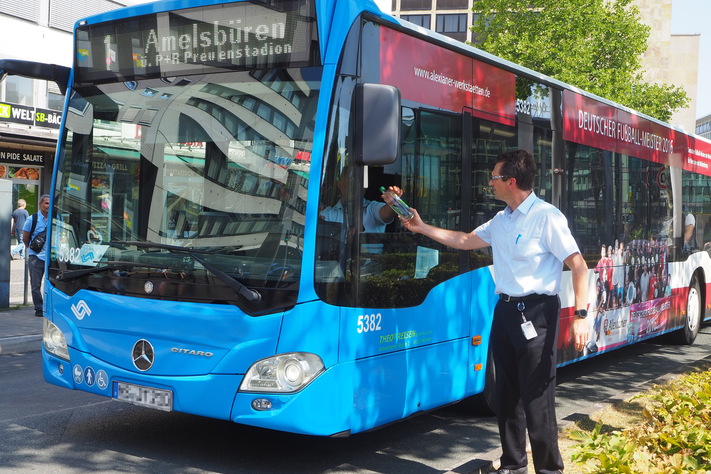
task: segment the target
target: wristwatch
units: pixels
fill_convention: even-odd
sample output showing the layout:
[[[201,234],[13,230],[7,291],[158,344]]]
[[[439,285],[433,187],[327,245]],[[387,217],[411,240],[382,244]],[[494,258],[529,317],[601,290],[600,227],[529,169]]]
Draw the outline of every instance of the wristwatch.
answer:
[[[586,309],[582,309],[578,310],[575,310],[574,314],[575,316],[579,316],[581,319],[585,319],[587,317],[588,313]]]

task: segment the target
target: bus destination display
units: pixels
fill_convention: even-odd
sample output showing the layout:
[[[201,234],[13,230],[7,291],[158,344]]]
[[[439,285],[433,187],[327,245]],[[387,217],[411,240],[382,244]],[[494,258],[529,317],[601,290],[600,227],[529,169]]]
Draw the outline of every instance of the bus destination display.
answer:
[[[276,9],[249,2],[181,10],[161,13],[77,28],[76,36],[77,83],[87,83],[105,80],[132,80],[147,77],[161,77],[216,72],[225,68],[252,69],[286,67],[302,67],[318,65],[318,43],[316,38],[315,19],[311,2],[279,2],[282,8]]]

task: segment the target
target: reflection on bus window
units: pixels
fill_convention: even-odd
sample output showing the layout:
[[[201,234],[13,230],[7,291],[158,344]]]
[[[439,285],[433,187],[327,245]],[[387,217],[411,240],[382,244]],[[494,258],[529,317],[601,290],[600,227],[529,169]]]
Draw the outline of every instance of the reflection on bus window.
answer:
[[[257,287],[293,288],[291,295],[277,304],[295,304],[303,244],[306,191],[321,69],[304,69],[216,74],[188,81],[142,81],[137,89],[98,86],[94,89],[75,91],[70,99],[63,155],[60,161],[57,187],[65,191],[55,200],[53,249],[50,268],[71,269],[146,257],[144,250],[129,245],[136,240],[200,250],[205,259],[226,273]],[[177,258],[168,252],[153,252],[152,257],[167,265]],[[190,275],[196,282],[211,278],[209,272],[195,268]]]

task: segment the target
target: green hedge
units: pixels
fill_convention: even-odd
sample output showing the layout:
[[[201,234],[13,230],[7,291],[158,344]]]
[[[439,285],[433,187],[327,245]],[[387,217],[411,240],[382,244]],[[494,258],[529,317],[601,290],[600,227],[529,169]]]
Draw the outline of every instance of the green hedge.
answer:
[[[608,434],[601,433],[602,423],[598,424],[591,434],[574,430],[569,436],[580,442],[572,458],[586,473],[634,473],[645,474],[668,473],[695,473],[711,471],[711,371],[689,373],[666,386],[656,386],[651,394],[635,397],[649,399],[650,403],[644,410],[645,422],[622,431],[614,431]]]

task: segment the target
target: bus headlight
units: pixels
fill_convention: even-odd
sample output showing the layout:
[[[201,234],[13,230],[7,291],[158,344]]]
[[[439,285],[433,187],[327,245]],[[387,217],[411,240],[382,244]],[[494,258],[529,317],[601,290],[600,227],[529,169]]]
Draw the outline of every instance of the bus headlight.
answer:
[[[70,359],[65,337],[59,328],[54,324],[45,318],[43,324],[43,342],[46,351],[64,360],[69,361]]]
[[[247,392],[295,392],[302,389],[324,371],[324,365],[319,356],[309,353],[296,352],[283,354],[263,359],[253,364],[246,373],[239,390]]]

